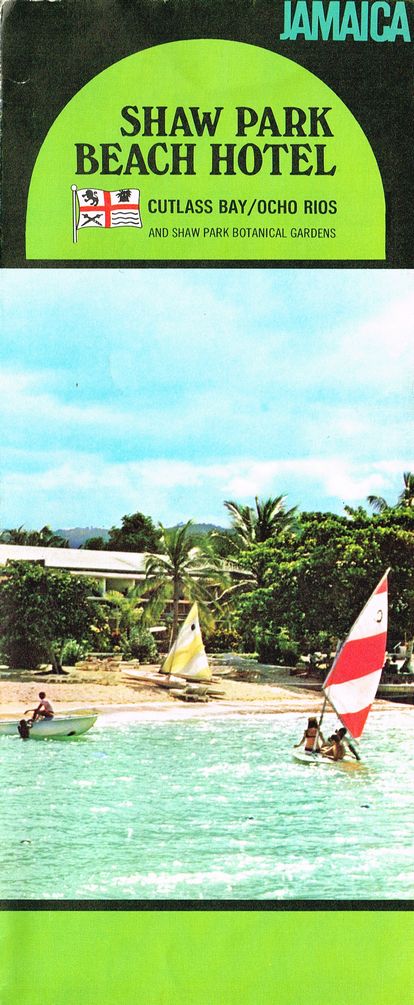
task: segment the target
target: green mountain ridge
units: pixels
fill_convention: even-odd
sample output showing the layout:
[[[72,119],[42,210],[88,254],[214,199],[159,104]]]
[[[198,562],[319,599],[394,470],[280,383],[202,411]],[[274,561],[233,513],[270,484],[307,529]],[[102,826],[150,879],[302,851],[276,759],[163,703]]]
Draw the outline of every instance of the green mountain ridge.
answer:
[[[86,540],[93,537],[102,537],[106,541],[109,536],[109,532],[107,528],[93,527],[88,527],[84,528],[76,527],[75,528],[57,529],[53,532],[68,541],[70,548],[78,548],[85,543]]]
[[[107,528],[95,527],[88,527],[84,528],[78,527],[73,528],[61,528],[54,530],[54,533],[62,537],[69,542],[69,548],[79,548],[90,538],[101,537],[107,542],[109,535],[109,531]],[[208,523],[194,523],[191,528],[191,532],[195,535],[200,535],[207,534],[214,530],[224,530],[221,526]],[[184,524],[178,524],[177,526],[181,526]]]

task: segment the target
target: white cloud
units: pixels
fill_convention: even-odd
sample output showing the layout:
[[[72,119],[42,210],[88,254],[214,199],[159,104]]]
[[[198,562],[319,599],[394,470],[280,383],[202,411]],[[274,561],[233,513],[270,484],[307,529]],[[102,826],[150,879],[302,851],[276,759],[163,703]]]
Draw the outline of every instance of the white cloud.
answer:
[[[402,487],[402,471],[408,468],[414,469],[414,460],[378,460],[372,463],[356,464],[334,456],[291,459],[281,458],[258,462],[251,458],[235,458],[227,463],[193,463],[170,459],[138,462],[112,463],[93,455],[73,456],[55,455],[53,466],[45,456],[43,466],[31,473],[16,472],[5,475],[1,481],[2,525],[38,526],[49,523],[55,526],[69,526],[74,524],[107,526],[118,523],[124,514],[140,510],[167,524],[190,518],[225,523],[224,499],[231,498],[251,504],[256,494],[262,497],[284,494],[288,496],[287,505],[304,505],[302,499],[312,498],[314,508],[324,508],[319,500],[340,511],[342,503],[354,504],[363,503],[369,493],[384,495],[393,503]]]
[[[50,378],[46,373],[9,372],[2,373],[0,380],[0,412],[6,417],[12,415],[24,423],[58,423],[63,430],[67,425],[94,426],[98,429],[102,425],[115,425],[121,422],[125,422],[127,418],[123,413],[103,404],[75,405],[64,402],[43,388]]]
[[[414,368],[412,349],[414,334],[414,287],[402,297],[398,298],[391,297],[391,302],[386,306],[373,303],[369,317],[335,326],[331,334],[319,348],[318,358],[314,360],[307,375],[313,380],[336,387],[339,395],[364,386],[370,395],[377,393],[378,401],[385,396],[393,398],[396,405],[400,394],[406,394],[413,382]],[[318,364],[321,369],[318,380]]]
[[[411,448],[414,374],[413,370],[414,286],[412,273],[360,270],[182,270],[95,270],[81,274],[78,270],[13,270],[0,276],[10,331],[0,348],[6,363],[0,382],[1,451],[3,470],[1,493],[7,523],[61,521],[59,514],[78,512],[81,522],[117,522],[124,512],[142,509],[166,521],[215,513],[223,519],[222,500],[231,497],[251,501],[255,495],[289,494],[289,504],[323,507],[361,500],[370,492],[397,498],[403,471],[414,467],[405,456]]]

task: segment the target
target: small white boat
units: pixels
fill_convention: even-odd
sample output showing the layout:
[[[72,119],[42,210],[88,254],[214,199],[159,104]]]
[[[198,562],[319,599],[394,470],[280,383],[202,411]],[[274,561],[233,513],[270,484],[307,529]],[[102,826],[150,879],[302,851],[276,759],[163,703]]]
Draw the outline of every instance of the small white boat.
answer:
[[[327,701],[328,701],[352,739],[358,740],[361,736],[379,686],[386,655],[388,608],[388,570],[387,570],[356,620],[342,646],[338,651],[323,685],[325,699],[317,727],[317,733],[314,743],[317,747],[317,737],[320,730]],[[336,761],[332,758],[325,757],[317,751],[305,751],[294,747],[292,754],[294,758],[302,763],[325,764],[342,764],[345,758]],[[359,756],[345,735],[344,742],[359,761]],[[346,754],[346,760],[352,759]]]
[[[338,761],[333,760],[333,758],[327,757],[320,753],[311,751],[297,750],[293,749],[292,755],[295,760],[301,763],[316,764],[333,765],[337,766],[345,763],[348,764],[352,763],[354,766],[357,762],[350,756],[346,755],[345,757]]]
[[[86,712],[85,714],[79,713],[60,715],[56,715],[50,719],[43,718],[36,720],[30,728],[29,733],[30,739],[60,738],[69,738],[80,735],[86,732],[95,724],[98,714],[97,712]],[[19,719],[2,719],[0,722],[0,736],[19,736]]]

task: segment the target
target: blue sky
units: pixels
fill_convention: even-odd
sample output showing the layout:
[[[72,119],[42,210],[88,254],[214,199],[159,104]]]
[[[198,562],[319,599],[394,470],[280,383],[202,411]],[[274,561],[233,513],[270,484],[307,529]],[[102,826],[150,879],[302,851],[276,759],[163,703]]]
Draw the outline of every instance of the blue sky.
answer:
[[[0,398],[0,526],[63,527],[119,524],[123,515],[139,510],[166,524],[188,519],[226,524],[224,498],[251,503],[255,496],[288,495],[288,505],[342,512],[344,503],[357,506],[371,492],[395,501],[401,487],[403,470],[414,470],[413,425],[414,377],[414,278],[411,272],[372,270],[66,270],[4,270],[0,276],[2,315]]]

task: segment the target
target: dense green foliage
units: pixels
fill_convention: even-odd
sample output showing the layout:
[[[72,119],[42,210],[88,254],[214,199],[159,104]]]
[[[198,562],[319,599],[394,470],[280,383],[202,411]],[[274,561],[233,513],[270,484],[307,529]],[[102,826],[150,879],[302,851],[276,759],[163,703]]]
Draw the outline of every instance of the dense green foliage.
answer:
[[[265,571],[262,582],[256,588],[246,589],[239,595],[234,607],[235,623],[246,649],[256,649],[263,660],[274,662],[295,662],[295,653],[315,650],[330,651],[346,633],[384,571],[390,566],[390,610],[389,647],[413,635],[414,595],[413,547],[414,541],[414,511],[402,507],[371,516],[360,509],[352,518],[322,513],[303,513],[298,520],[295,533],[254,546],[241,557],[244,563],[254,569],[259,561]]]
[[[63,646],[69,639],[79,641],[85,638],[98,615],[96,603],[90,598],[92,588],[86,579],[75,577],[66,572],[51,570],[40,564],[27,562],[13,562],[8,565],[7,575],[0,583],[0,633],[2,640],[2,647],[7,654],[12,667],[35,667],[44,661],[51,661],[57,673],[61,670],[61,659]]]

